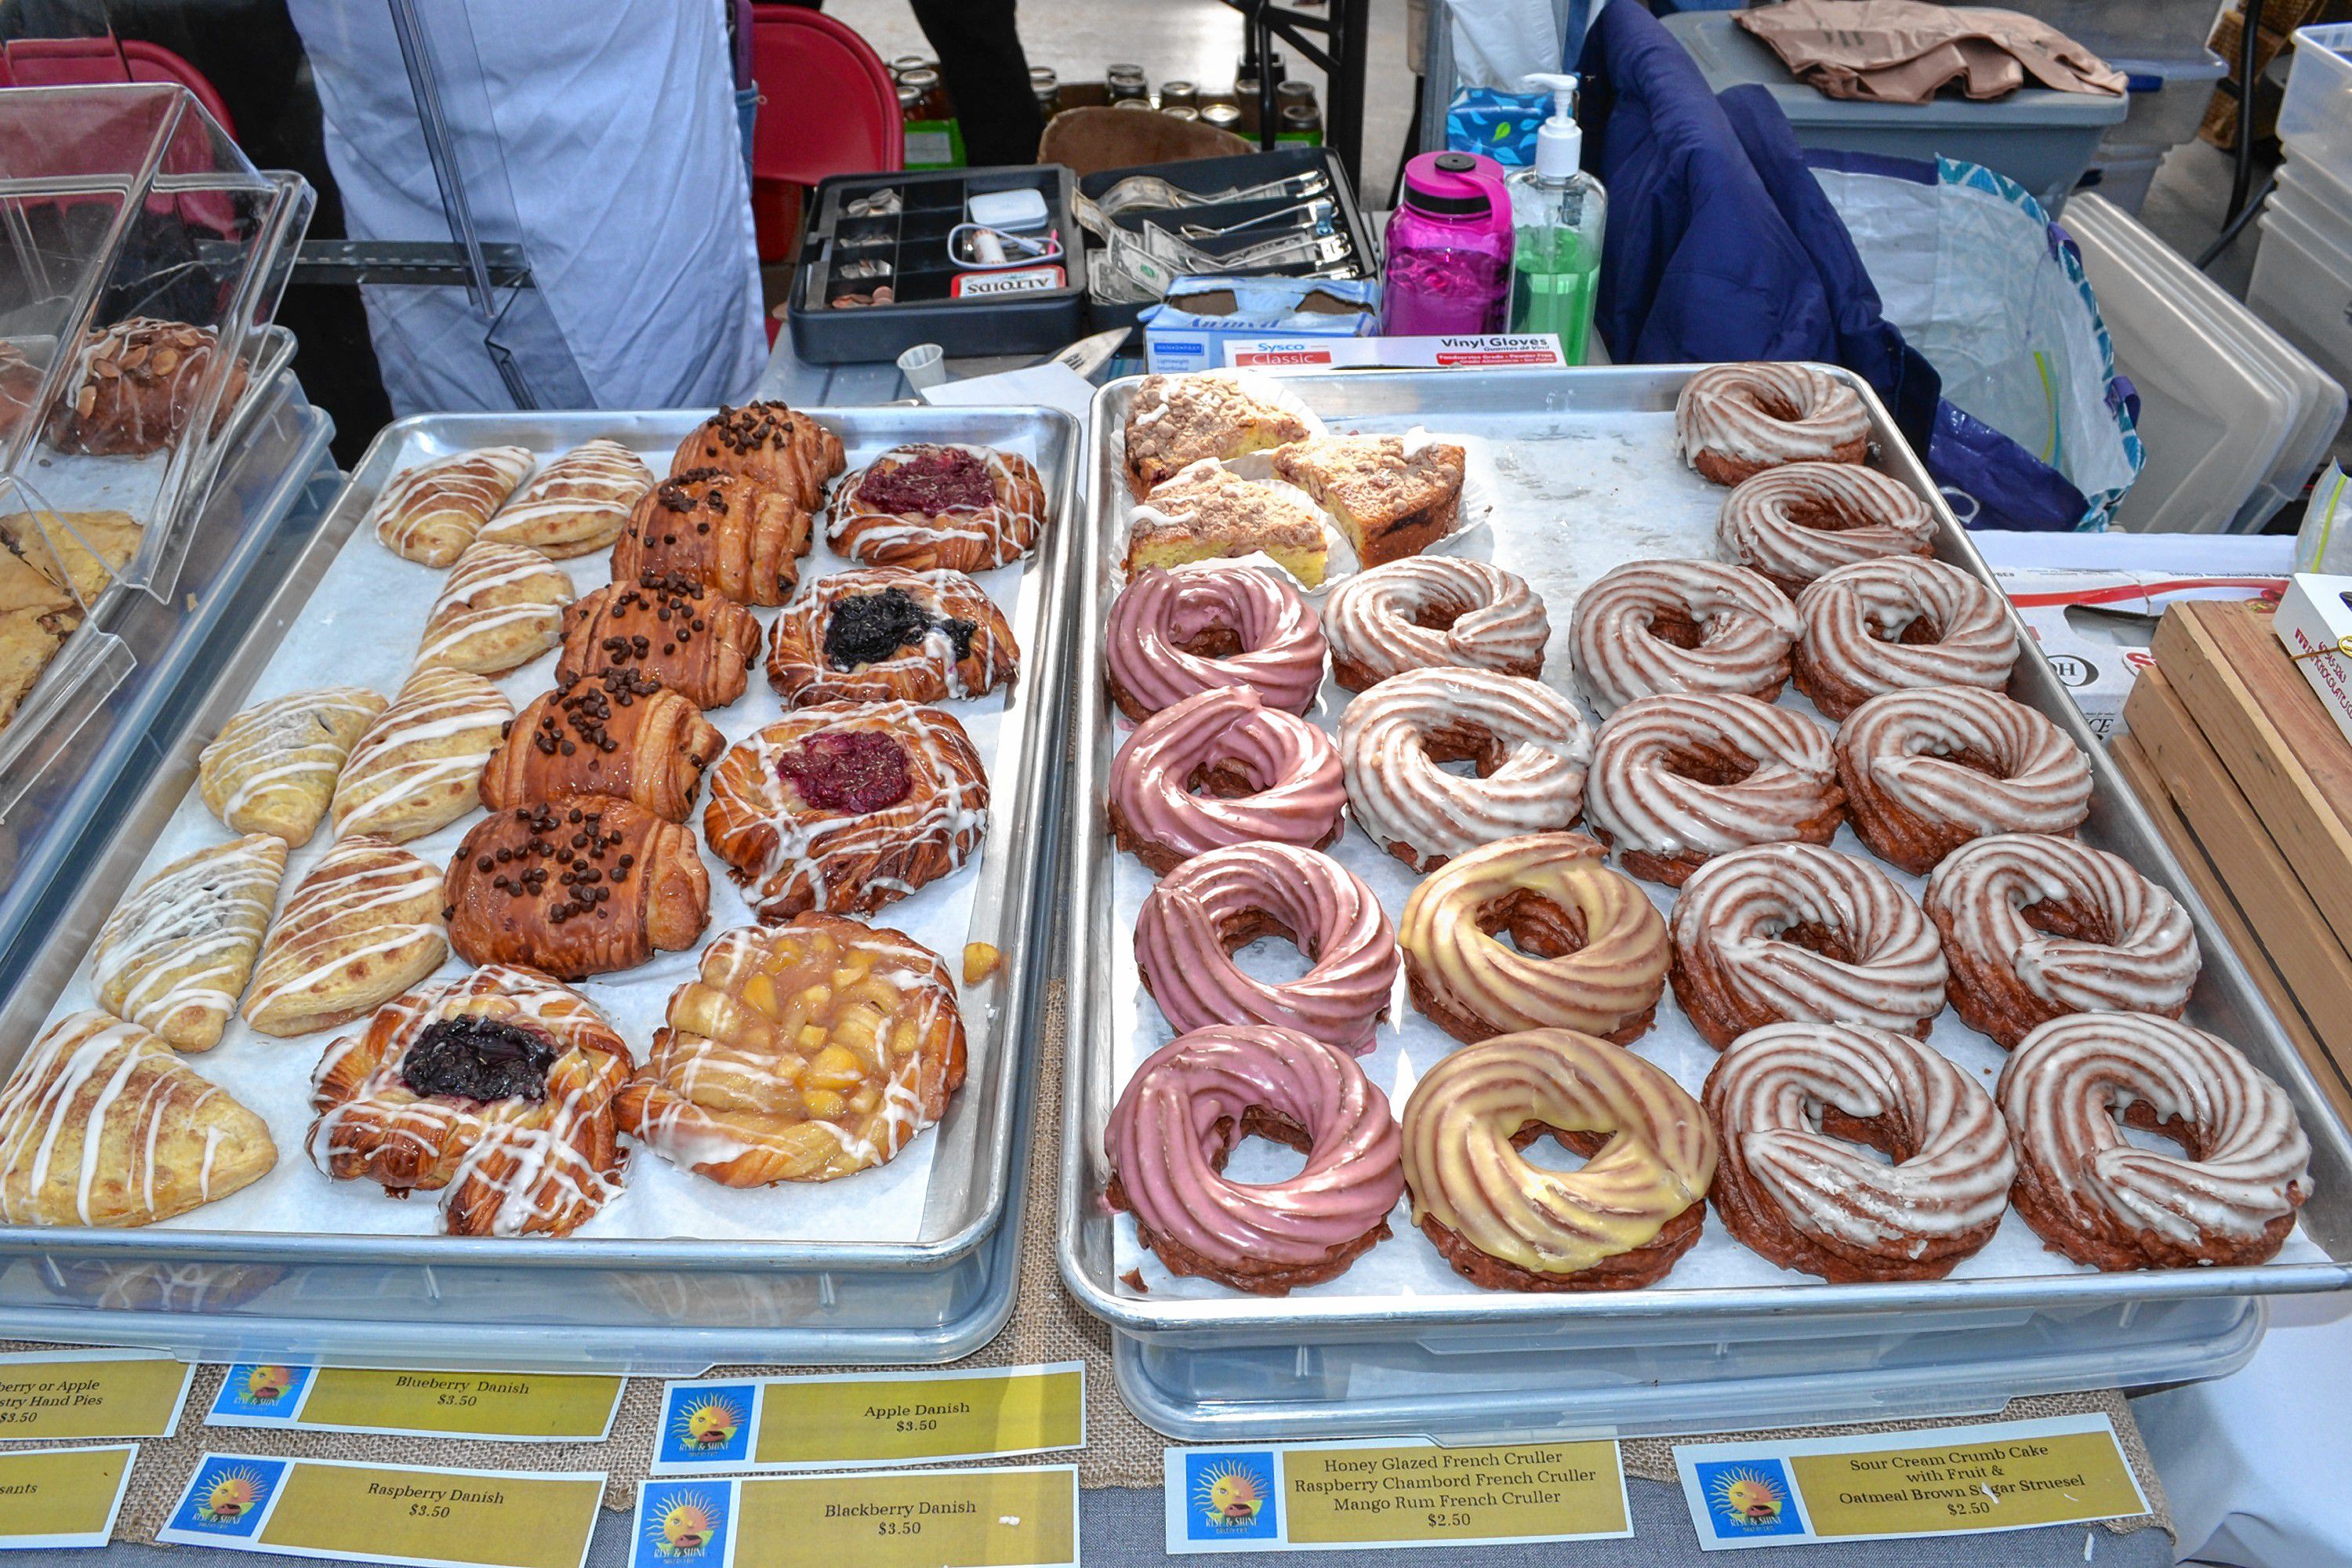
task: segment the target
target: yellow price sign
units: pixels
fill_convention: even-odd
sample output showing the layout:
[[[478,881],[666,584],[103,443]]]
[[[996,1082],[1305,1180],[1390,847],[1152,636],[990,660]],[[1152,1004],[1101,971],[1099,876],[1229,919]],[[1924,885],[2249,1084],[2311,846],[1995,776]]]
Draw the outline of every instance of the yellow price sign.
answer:
[[[138,1450],[134,1444],[110,1447],[0,1451],[0,1550],[64,1549],[103,1546],[109,1541]]]
[[[1713,1549],[1863,1538],[1887,1538],[2021,1529],[2123,1517],[2147,1512],[2147,1503],[2105,1415],[2084,1415],[1921,1431],[1906,1443],[1889,1447],[1887,1434],[1775,1443],[1693,1445],[1675,1447],[1678,1468],[1703,1545]]]
[[[603,1474],[471,1470],[211,1453],[200,1462],[172,1516],[155,1538],[162,1542],[267,1552],[498,1568],[581,1568],[591,1542],[606,1480]]]
[[[688,1380],[666,1384],[660,1438],[651,1470],[655,1475],[806,1468],[845,1469],[956,1458],[1013,1457],[1077,1447],[1085,1442],[1083,1364],[1071,1363],[911,1373],[799,1376],[727,1383]]]
[[[1074,1466],[782,1476],[660,1479],[647,1481],[639,1492],[630,1568],[664,1568],[688,1555],[740,1568],[795,1568],[809,1563],[855,1563],[859,1568],[1076,1568],[1079,1555],[1076,1473]]]
[[[0,1355],[0,1441],[50,1441],[106,1437],[170,1436],[174,1433],[194,1365],[153,1352],[87,1351]]]
[[[608,1435],[626,1382],[621,1376],[374,1369],[312,1368],[273,1363],[247,1363],[230,1367],[205,1420],[213,1426],[295,1428],[511,1441],[602,1442]]]

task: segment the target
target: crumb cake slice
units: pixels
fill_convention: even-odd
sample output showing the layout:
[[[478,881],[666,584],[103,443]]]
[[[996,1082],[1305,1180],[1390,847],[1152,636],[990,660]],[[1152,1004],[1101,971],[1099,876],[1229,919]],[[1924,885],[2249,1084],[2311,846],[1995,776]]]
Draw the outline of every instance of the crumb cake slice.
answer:
[[[1213,374],[1147,376],[1130,406],[1125,427],[1126,463],[1130,491],[1139,500],[1192,464],[1202,459],[1226,460],[1306,439],[1311,433],[1301,419],[1255,396],[1233,376]]]
[[[1465,448],[1417,436],[1412,440],[1388,436],[1332,435],[1285,447],[1272,458],[1276,473],[1307,492],[1331,514],[1347,535],[1363,566],[1370,567],[1421,552],[1453,531],[1458,517],[1465,469]]]
[[[1264,552],[1309,589],[1321,584],[1327,565],[1328,542],[1319,514],[1302,494],[1284,487],[1244,479],[1211,461],[1204,460],[1154,489],[1134,512],[1125,564],[1130,577],[1150,567],[1171,567],[1193,561]]]

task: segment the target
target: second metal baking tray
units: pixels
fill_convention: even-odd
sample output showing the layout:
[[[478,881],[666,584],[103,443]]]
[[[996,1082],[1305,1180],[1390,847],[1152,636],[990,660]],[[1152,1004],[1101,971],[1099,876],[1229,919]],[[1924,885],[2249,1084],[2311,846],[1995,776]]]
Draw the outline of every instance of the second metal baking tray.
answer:
[[[1091,504],[1075,654],[1076,763],[1065,815],[1074,937],[1069,944],[1070,1041],[1058,1249],[1064,1279],[1081,1306],[1152,1349],[1224,1352],[1244,1345],[1312,1347],[1382,1341],[1438,1352],[1508,1345],[1526,1351],[1771,1340],[1782,1343],[1855,1332],[1862,1316],[1901,1312],[1906,1331],[1983,1321],[1983,1312],[2083,1312],[2154,1301],[2332,1289],[2352,1283],[2352,1143],[2150,825],[2045,662],[2029,653],[2018,665],[2011,693],[2055,721],[2092,759],[2097,790],[2083,840],[2124,855],[2171,889],[2192,912],[2206,962],[2188,1020],[2236,1043],[2290,1094],[2311,1140],[2314,1189],[2290,1260],[2247,1268],[2095,1274],[2050,1257],[2046,1271],[2023,1256],[2011,1271],[1937,1281],[1833,1285],[1791,1276],[1772,1283],[1678,1285],[1674,1273],[1647,1289],[1591,1293],[1482,1292],[1454,1283],[1389,1292],[1365,1286],[1366,1264],[1387,1247],[1427,1248],[1408,1225],[1392,1216],[1393,1237],[1334,1281],[1286,1297],[1257,1297],[1203,1286],[1137,1293],[1118,1278],[1114,1216],[1106,1209],[1103,1130],[1120,1088],[1113,1068],[1118,997],[1138,985],[1111,907],[1115,853],[1103,825],[1103,790],[1116,738],[1104,691],[1100,652],[1128,508],[1118,440],[1137,381],[1110,384],[1094,401]],[[1686,471],[1672,453],[1672,407],[1694,366],[1508,373],[1366,372],[1286,376],[1283,384],[1322,417],[1349,427],[1401,432],[1415,424],[1478,439],[1495,467],[1497,537],[1559,541],[1553,577],[1572,566],[1584,580],[1625,559],[1712,553],[1712,521],[1722,493]],[[1937,553],[1990,583],[1984,563],[1864,383],[1833,370],[1864,396],[1885,471],[1927,498],[1942,522]],[[1559,672],[1571,594],[1552,603],[1554,672]],[[1506,548],[1465,547],[1513,565]]]
[[[856,449],[929,438],[1022,446],[1036,457],[1053,512],[1046,543],[1024,572],[1013,617],[1025,668],[1002,718],[992,817],[974,885],[974,921],[1007,955],[1003,984],[966,1009],[973,1030],[972,1074],[934,1131],[933,1169],[908,1240],[707,1240],[668,1236],[507,1239],[162,1227],[131,1232],[0,1226],[0,1310],[21,1331],[55,1339],[147,1343],[214,1358],[271,1345],[310,1361],[583,1366],[669,1372],[726,1361],[940,1361],[967,1353],[993,1334],[1011,1308],[1018,1225],[1007,1224],[1028,1110],[1025,1089],[1039,968],[1041,870],[1051,853],[1052,768],[1067,706],[1059,684],[1080,430],[1068,416],[1035,408],[813,410]],[[164,747],[146,786],[101,836],[0,1016],[0,1058],[14,1058],[73,982],[94,933],[186,795],[203,742],[240,706],[283,642],[318,630],[303,615],[383,483],[401,468],[437,451],[508,441],[546,455],[601,435],[657,455],[699,420],[700,412],[417,416],[380,435],[334,510]]]

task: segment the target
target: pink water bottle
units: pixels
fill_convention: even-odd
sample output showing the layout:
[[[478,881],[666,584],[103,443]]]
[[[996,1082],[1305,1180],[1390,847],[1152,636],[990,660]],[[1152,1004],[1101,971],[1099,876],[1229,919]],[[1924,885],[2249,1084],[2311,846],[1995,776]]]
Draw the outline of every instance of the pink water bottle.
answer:
[[[1418,154],[1407,163],[1401,204],[1391,217],[1385,237],[1382,333],[1392,337],[1500,332],[1507,323],[1514,243],[1512,211],[1500,166],[1485,157],[1457,152]]]

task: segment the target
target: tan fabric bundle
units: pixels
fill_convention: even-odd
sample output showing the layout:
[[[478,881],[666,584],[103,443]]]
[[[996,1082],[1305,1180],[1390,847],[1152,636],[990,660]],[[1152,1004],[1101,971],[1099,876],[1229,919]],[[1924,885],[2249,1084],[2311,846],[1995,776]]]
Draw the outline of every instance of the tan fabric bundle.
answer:
[[[1914,0],[1788,0],[1785,4],[1737,13],[1738,22],[1773,49],[1794,75],[1832,97],[1892,103],[1922,104],[1955,80],[1971,100],[2000,98],[2024,86],[2028,76],[2043,87],[2070,93],[2122,94],[2127,79],[2063,33],[2035,18],[1999,9],[1948,6]]]

